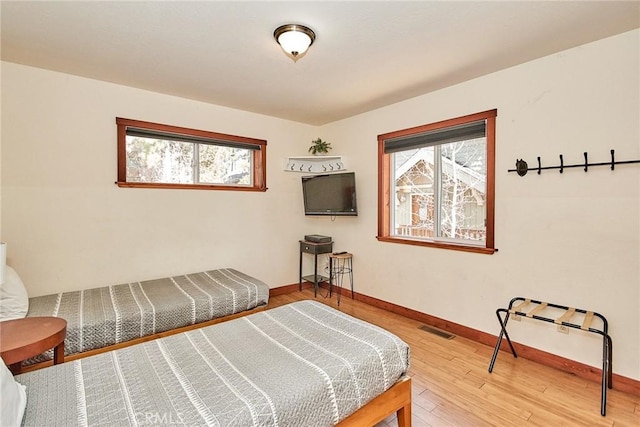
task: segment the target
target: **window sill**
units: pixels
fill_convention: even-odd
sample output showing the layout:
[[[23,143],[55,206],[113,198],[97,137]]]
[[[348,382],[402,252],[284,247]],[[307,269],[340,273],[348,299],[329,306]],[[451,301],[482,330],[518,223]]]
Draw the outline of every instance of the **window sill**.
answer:
[[[201,190],[220,190],[243,191],[249,191],[264,192],[268,189],[266,187],[262,188],[246,186],[210,185],[212,184],[182,184],[160,183],[125,182],[116,182],[118,187],[125,188],[139,188],[162,189],[178,189]]]
[[[377,240],[383,242],[395,243],[419,246],[453,250],[485,254],[492,254],[498,251],[498,249],[467,245],[461,245],[448,243],[424,241],[420,240],[407,239],[385,236],[377,236]]]

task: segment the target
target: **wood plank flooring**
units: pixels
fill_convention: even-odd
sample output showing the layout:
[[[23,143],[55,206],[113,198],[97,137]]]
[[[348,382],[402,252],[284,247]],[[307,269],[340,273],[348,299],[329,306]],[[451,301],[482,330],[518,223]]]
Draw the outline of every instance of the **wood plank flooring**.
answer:
[[[515,359],[508,353],[500,352],[492,374],[487,372],[493,348],[461,337],[447,339],[420,329],[421,323],[343,296],[338,308],[335,294],[331,299],[325,297],[327,291],[322,289],[316,299],[344,312],[389,330],[407,342],[411,348],[411,366],[409,374],[412,378],[412,419],[414,427],[443,426],[610,426],[640,426],[640,396],[609,389],[607,401],[607,416],[600,416],[600,383],[588,381],[567,373],[520,358]],[[269,308],[299,300],[314,298],[312,289],[270,297]],[[375,427],[387,427],[398,426],[393,415]]]

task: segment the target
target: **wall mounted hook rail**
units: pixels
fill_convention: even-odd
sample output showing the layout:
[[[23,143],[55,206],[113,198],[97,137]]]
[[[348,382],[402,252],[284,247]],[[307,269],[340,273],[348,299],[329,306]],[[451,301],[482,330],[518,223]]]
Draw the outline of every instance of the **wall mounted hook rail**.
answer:
[[[598,166],[610,166],[610,170],[615,170],[615,165],[640,163],[640,160],[635,160],[615,161],[615,149],[610,149],[611,160],[607,162],[603,162],[589,163],[587,151],[583,153],[584,159],[584,163],[578,164],[565,165],[562,153],[559,156],[560,164],[556,166],[548,166],[542,167],[541,162],[541,158],[537,156],[538,168],[529,168],[526,161],[522,159],[516,159],[516,169],[509,169],[508,172],[515,172],[520,176],[525,176],[529,170],[536,170],[538,175],[540,175],[542,170],[559,169],[559,173],[563,173],[565,169],[572,168],[583,167],[585,172],[588,172],[589,167]]]

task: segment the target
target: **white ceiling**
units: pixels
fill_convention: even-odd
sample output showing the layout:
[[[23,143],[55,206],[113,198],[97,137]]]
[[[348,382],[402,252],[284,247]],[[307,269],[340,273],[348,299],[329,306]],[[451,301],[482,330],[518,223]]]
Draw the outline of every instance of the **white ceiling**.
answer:
[[[283,2],[261,1],[171,1],[116,2],[110,1],[58,2],[6,1],[1,2],[1,60],[73,74],[315,125],[328,123],[413,97],[569,48],[640,27],[640,1],[391,1],[365,2],[359,1]],[[310,26],[317,34],[316,42],[296,64],[285,55],[273,38],[274,29],[287,22]]]

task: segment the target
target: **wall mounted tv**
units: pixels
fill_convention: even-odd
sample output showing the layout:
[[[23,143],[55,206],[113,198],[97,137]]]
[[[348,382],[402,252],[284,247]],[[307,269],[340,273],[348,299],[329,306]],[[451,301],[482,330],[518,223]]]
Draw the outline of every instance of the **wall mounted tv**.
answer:
[[[355,173],[351,172],[345,173],[337,173],[302,177],[302,183],[304,203],[305,215],[349,216],[357,216]]]

